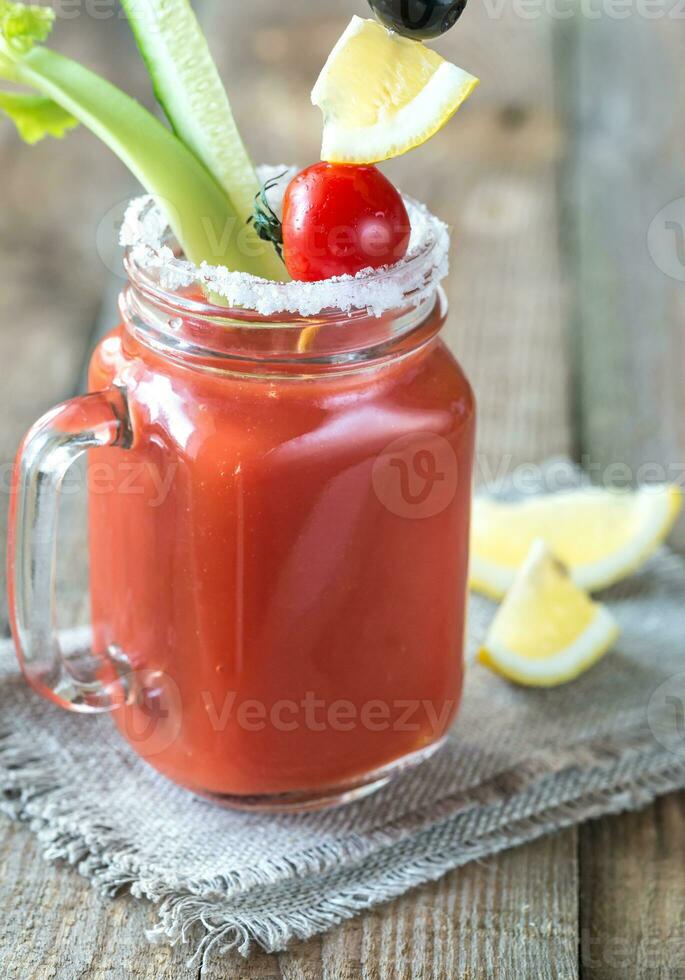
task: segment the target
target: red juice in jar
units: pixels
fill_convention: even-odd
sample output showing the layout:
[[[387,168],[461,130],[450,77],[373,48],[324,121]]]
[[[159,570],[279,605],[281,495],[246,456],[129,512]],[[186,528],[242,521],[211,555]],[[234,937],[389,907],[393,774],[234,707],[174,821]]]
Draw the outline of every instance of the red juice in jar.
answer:
[[[474,432],[473,396],[466,379],[438,336],[445,313],[440,298],[414,312],[399,338],[387,340],[406,313],[326,323],[308,354],[297,356],[298,326],[234,321],[224,329],[178,309],[168,338],[134,326],[143,319],[131,286],[128,321],[102,342],[93,359],[89,383],[94,391],[124,382],[133,438],[126,469],[113,493],[90,493],[90,533],[93,621],[98,651],[121,649],[135,670],[156,671],[173,685],[174,738],[162,749],[155,739],[149,761],[177,783],[219,797],[323,796],[367,781],[369,776],[440,743],[454,717],[461,694],[469,516]],[[147,700],[116,713],[122,729],[144,755],[148,720],[155,707]],[[116,448],[91,451],[91,470],[122,467]]]

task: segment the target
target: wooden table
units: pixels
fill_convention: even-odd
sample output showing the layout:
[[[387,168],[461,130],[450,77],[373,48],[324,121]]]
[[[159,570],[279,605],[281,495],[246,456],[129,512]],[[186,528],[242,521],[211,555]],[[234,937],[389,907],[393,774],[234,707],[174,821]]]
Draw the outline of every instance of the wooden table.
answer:
[[[683,194],[685,76],[678,22],[629,16],[554,18],[534,8],[492,4],[473,5],[441,49],[485,80],[470,106],[431,145],[390,166],[399,183],[453,223],[456,248],[450,291],[453,313],[447,337],[475,384],[480,404],[479,477],[484,479],[562,451],[582,460],[602,479],[655,474],[643,464],[659,465],[666,477],[681,478],[685,459],[685,401],[679,385],[685,347],[685,285],[660,271],[648,248],[647,228],[662,207]],[[674,980],[685,976],[685,794],[664,798],[640,813],[603,819],[467,867],[279,956],[229,957],[211,967],[210,978],[525,978]],[[0,130],[3,187],[0,362],[3,366],[0,460],[9,461],[21,434],[39,413],[76,391],[93,336],[111,316],[101,297],[117,291],[93,244],[102,215],[131,192],[130,180],[116,161],[86,133],[27,150],[4,125]],[[147,945],[143,931],[153,918],[150,906],[127,899],[103,900],[75,872],[45,864],[29,831],[1,820],[0,833],[0,974],[13,980],[194,977],[182,951]],[[213,2],[201,6],[256,158],[308,162],[316,157],[320,122],[306,99],[315,74],[352,11],[364,12],[362,0],[243,4]],[[59,24],[60,44],[149,101],[149,87],[121,20],[82,15]],[[666,211],[652,228],[651,253],[677,273],[677,232]],[[83,601],[75,580],[66,580],[66,597],[74,607]]]

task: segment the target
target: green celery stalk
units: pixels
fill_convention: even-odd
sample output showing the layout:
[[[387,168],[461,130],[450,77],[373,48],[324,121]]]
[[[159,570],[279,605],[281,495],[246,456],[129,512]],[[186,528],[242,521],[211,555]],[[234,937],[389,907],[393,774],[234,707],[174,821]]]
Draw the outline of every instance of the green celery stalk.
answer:
[[[197,264],[205,261],[264,276],[265,260],[272,261],[272,248],[264,242],[251,240],[252,230],[246,235],[244,220],[213,176],[186,145],[134,99],[83,66],[36,43],[48,37],[55,16],[50,9],[0,0],[0,78],[30,87],[33,95],[6,93],[0,94],[0,109],[13,119],[20,133],[34,140],[48,134],[60,135],[80,121],[113,150],[164,209],[171,226],[187,257]]]
[[[225,264],[231,268],[260,274],[261,267],[258,260],[242,255],[236,244],[236,234],[242,223],[226,197],[213,179],[185,146],[141,105],[105,80],[73,61],[45,48],[35,47],[15,67],[17,80],[37,90],[54,101],[88,128],[117,154],[140,182],[158,201],[169,218],[172,229],[191,261]]]

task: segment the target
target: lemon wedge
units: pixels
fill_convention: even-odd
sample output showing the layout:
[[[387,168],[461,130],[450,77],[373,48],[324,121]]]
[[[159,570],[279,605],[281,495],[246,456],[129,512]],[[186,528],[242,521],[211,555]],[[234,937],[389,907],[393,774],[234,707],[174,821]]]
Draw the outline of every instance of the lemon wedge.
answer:
[[[480,497],[474,502],[470,583],[473,589],[495,599],[501,598],[511,586],[534,540],[541,537],[568,568],[575,583],[590,592],[610,586],[634,571],[656,550],[670,532],[682,506],[682,494],[676,486],[667,485],[623,493],[596,488],[584,488],[567,492],[529,498],[519,503],[508,503]]]
[[[538,687],[552,687],[573,680],[595,663],[616,643],[619,631],[614,619],[605,607],[595,602],[575,584],[563,564],[556,559],[543,540],[534,542],[504,602],[498,610],[478,659],[497,673],[519,684]]]
[[[370,164],[398,156],[422,144],[444,126],[478,84],[478,79],[447,61],[421,43],[390,32],[374,20],[368,20],[355,16],[331,53],[312,92],[312,102],[322,110],[324,117],[322,160],[335,163]]]

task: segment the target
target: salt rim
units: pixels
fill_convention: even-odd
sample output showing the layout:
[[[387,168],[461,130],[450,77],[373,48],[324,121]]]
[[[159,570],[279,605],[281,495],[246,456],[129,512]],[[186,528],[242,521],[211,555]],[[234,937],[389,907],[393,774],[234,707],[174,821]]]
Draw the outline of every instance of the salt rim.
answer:
[[[405,197],[412,229],[408,253],[398,264],[378,270],[366,269],[353,276],[347,275],[313,283],[294,282],[280,283],[205,263],[199,266],[176,256],[168,244],[170,233],[168,221],[152,196],[146,195],[133,200],[127,209],[120,234],[120,244],[126,248],[133,263],[144,270],[158,272],[161,287],[174,291],[198,283],[209,291],[227,300],[231,307],[253,311],[265,317],[278,313],[288,313],[309,317],[331,309],[348,314],[364,309],[376,317],[407,304],[408,296],[416,306],[431,297],[442,280],[448,275],[450,238],[447,226],[420,203]],[[264,167],[259,169],[260,180],[265,181],[276,175],[295,174],[294,168]],[[272,205],[276,211],[281,201],[271,198]]]

